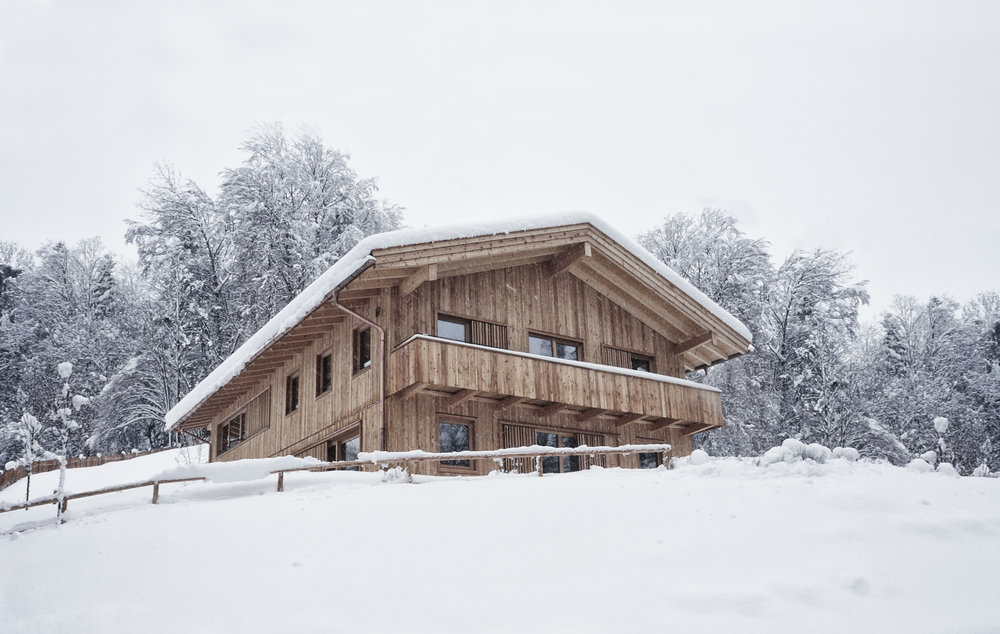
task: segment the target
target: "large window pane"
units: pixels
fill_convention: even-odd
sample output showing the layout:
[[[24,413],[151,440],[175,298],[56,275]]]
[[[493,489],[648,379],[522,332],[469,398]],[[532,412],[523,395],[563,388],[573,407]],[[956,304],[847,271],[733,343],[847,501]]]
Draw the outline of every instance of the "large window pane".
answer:
[[[576,471],[580,470],[580,456],[576,455],[570,456],[562,456],[562,471],[565,472]],[[563,436],[561,440],[561,447],[577,447],[578,445],[577,440],[575,436]]]
[[[344,461],[354,461],[358,459],[358,454],[360,450],[360,437],[357,436],[340,443],[340,459]]]
[[[661,463],[660,453],[638,453],[639,463],[639,467],[642,469],[657,469]]]
[[[443,338],[463,342],[467,341],[467,323],[440,318],[437,320],[437,336]]]
[[[529,336],[529,352],[533,354],[548,356],[553,356],[553,344],[552,340],[534,336]]]
[[[445,422],[439,423],[439,451],[443,453],[462,451],[468,451],[470,448],[470,430],[469,425],[457,423]],[[446,460],[441,462],[442,465],[460,466],[467,467],[471,466],[470,460]]]
[[[561,359],[578,360],[578,346],[573,344],[563,343],[556,343],[556,356]]]
[[[645,372],[651,372],[651,364],[649,359],[638,357],[631,357],[631,365],[632,369]]]
[[[558,447],[558,435],[554,433],[541,432],[537,432],[536,437],[536,444],[545,447]],[[543,473],[560,473],[560,464],[559,457],[556,456],[542,457],[542,469]]]

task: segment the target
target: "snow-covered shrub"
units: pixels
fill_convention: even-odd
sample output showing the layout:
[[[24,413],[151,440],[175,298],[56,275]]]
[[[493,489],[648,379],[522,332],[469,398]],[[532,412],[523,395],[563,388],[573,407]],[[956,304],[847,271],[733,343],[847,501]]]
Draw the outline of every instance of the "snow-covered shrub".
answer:
[[[925,460],[921,458],[915,458],[906,465],[906,468],[918,472],[923,473],[932,472],[935,468]]]
[[[988,466],[984,463],[977,467],[972,473],[972,477],[988,477],[990,474],[990,470]]]
[[[689,465],[702,465],[708,463],[709,456],[707,452],[701,449],[695,449],[691,454],[689,460]]]
[[[943,462],[937,466],[936,472],[946,475],[957,477],[960,475],[951,463]]]
[[[931,465],[935,465],[938,459],[938,453],[932,450],[923,453],[919,457],[924,461]]]
[[[781,446],[769,449],[761,457],[761,463],[766,465],[781,462],[791,463],[803,460],[811,460],[817,463],[822,464],[837,456],[829,448],[817,443],[806,444],[796,439],[791,438],[783,441]],[[854,459],[857,459],[857,451],[852,449],[855,455]],[[847,450],[840,448],[842,452]]]
[[[833,449],[833,458],[846,460],[850,462],[856,462],[860,457],[858,450],[850,447],[837,447]]]

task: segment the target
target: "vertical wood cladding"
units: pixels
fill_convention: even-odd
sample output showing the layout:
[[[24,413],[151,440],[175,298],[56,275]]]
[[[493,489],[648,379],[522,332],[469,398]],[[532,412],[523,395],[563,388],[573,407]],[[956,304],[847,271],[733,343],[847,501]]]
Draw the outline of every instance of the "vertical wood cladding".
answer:
[[[445,278],[425,283],[393,306],[394,314],[390,324],[392,348],[414,334],[435,334],[437,316],[441,314],[462,317],[483,322],[483,328],[494,324],[505,326],[506,349],[528,351],[528,332],[534,332],[583,342],[582,361],[604,364],[604,346],[637,352],[654,358],[657,372],[683,378],[683,365],[673,352],[671,343],[650,327],[571,274],[552,276],[547,264],[533,264]]]
[[[581,361],[607,365],[607,347],[653,357],[657,373],[683,377],[683,366],[665,337],[570,273],[552,277],[548,264],[533,264],[432,280],[400,298],[398,287],[382,289],[377,296],[351,305],[352,309],[386,327],[386,345],[390,351],[415,333],[434,334],[439,313],[470,320],[470,339],[484,345],[528,352],[528,332],[582,342]],[[215,454],[219,445],[213,444],[213,459],[227,460],[284,455],[321,455],[326,440],[359,423],[362,451],[382,449],[382,420],[379,391],[384,353],[374,328],[371,334],[371,366],[355,372],[353,333],[365,324],[352,317],[332,326],[275,370],[246,390],[246,398],[214,416],[210,430],[214,439],[220,427],[243,408],[257,412],[268,425],[219,457]],[[498,414],[494,405],[473,400],[452,406],[448,400],[423,394],[407,398],[389,397],[386,450],[438,449],[438,417],[446,414],[471,418],[471,446],[482,449],[536,444],[532,429],[572,430],[580,444],[620,444],[630,442],[672,442],[675,456],[690,452],[690,439],[673,431],[645,432],[647,440],[637,439],[631,425],[616,430],[612,419],[599,418],[576,424],[574,415],[564,413],[540,418],[534,409],[516,406]],[[332,389],[317,394],[316,356],[329,354]],[[299,378],[299,408],[285,415],[285,379],[297,371]],[[636,457],[603,457],[593,464],[638,466]],[[472,472],[485,473],[497,467],[491,460],[472,462]],[[420,472],[437,474],[439,467],[432,463],[420,463]],[[490,368],[469,368],[470,372],[486,376]],[[266,393],[267,397],[251,405],[248,400]],[[600,392],[600,384],[587,388]],[[245,370],[253,372],[253,362]]]

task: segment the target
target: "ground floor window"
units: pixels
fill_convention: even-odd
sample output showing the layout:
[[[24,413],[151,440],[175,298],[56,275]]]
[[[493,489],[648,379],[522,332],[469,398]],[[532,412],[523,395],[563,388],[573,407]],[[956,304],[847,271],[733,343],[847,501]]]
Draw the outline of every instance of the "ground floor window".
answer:
[[[327,442],[326,455],[327,462],[346,461],[353,461],[358,459],[358,454],[360,450],[360,436],[358,430],[353,431],[342,435]]]
[[[444,453],[467,451],[471,449],[471,423],[453,419],[446,419],[439,422],[439,452]],[[440,465],[463,467],[471,467],[471,460],[466,459],[462,460],[442,460]]]
[[[647,452],[638,454],[639,464],[639,468],[644,469],[657,469],[663,462],[663,454],[660,452]]]
[[[580,456],[576,455],[569,456],[551,456],[542,458],[542,473],[555,473],[575,471],[580,470]],[[536,444],[545,447],[578,447],[578,441],[576,436],[551,432],[538,431],[536,435]]]

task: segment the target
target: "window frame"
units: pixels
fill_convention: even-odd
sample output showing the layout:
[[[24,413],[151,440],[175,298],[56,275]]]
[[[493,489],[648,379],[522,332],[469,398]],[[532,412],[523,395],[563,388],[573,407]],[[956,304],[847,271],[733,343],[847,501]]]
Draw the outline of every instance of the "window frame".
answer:
[[[577,340],[558,335],[552,335],[536,331],[528,331],[528,348],[527,352],[531,354],[538,354],[531,351],[531,338],[540,339],[551,341],[552,347],[552,355],[547,358],[557,359],[565,361],[584,361],[583,356],[584,346],[582,340]],[[558,344],[575,346],[577,350],[577,359],[567,359],[557,356]],[[547,355],[538,355],[542,357]]]
[[[439,325],[441,321],[462,325],[465,332],[465,338],[460,342],[471,343],[471,319],[469,318],[438,312],[435,321],[435,336],[441,339],[459,342],[460,340],[442,336],[440,333]]]
[[[245,406],[243,409],[230,416],[228,422],[221,426],[219,430],[219,450],[216,455],[220,455],[233,449],[247,440],[249,436],[247,434],[247,411]],[[231,429],[234,423],[239,419],[240,431],[239,436],[234,443],[231,440]]]
[[[569,473],[584,470],[582,464],[581,455],[561,455],[541,458],[543,466],[543,473],[552,473],[556,474]],[[573,447],[578,447],[580,442],[580,433],[586,433],[570,429],[566,429],[546,427],[538,427],[536,426],[532,428],[535,436],[535,441],[538,445],[538,434],[555,434],[557,439],[558,446],[553,448],[563,448],[563,437],[572,437],[576,443]],[[545,471],[543,462],[547,459],[556,459],[559,467],[559,471]],[[563,470],[565,460],[569,460],[571,465],[575,459],[577,469]]]
[[[325,440],[323,443],[326,453],[327,462],[340,461],[344,461],[342,453],[342,446],[357,437],[358,441],[358,446],[359,452],[363,450],[364,445],[363,428],[359,421],[340,430]],[[332,446],[334,450],[334,454],[337,459],[333,461],[329,460],[329,452]],[[350,467],[349,470],[360,470],[360,467]]]
[[[630,369],[637,371],[642,371],[635,367],[634,367],[637,360],[646,362],[648,366],[648,370],[645,372],[651,373],[655,373],[655,368],[654,359],[652,356],[638,353],[629,352]]]
[[[332,392],[333,382],[333,365],[332,367],[333,357],[332,350],[327,348],[316,355],[315,388],[315,396],[317,399]],[[328,374],[329,385],[323,390],[324,383],[323,370],[325,370]],[[324,359],[328,359],[328,362],[324,368],[321,365]]]
[[[601,364],[613,367],[620,367],[624,369],[629,369],[636,370],[633,366],[636,359],[640,359],[649,363],[649,373],[657,373],[656,368],[656,359],[655,355],[650,354],[631,349],[604,344],[604,357]],[[628,358],[628,366],[621,366],[611,362],[611,357],[620,355]]]
[[[372,343],[371,332],[372,328],[369,324],[364,324],[352,330],[352,376],[356,376],[370,369],[374,366],[374,353]],[[367,365],[361,365],[361,337],[364,332],[368,332],[368,360]]]
[[[301,409],[301,374],[299,370],[286,374],[284,401],[284,409],[286,417],[296,413]],[[290,399],[291,389],[293,382],[295,387],[294,392],[294,398]],[[294,403],[294,407],[290,407],[290,400]]]
[[[442,423],[461,425],[468,427],[468,451],[475,451],[475,431],[476,419],[472,417],[467,417],[444,413],[436,412],[434,419],[435,423],[436,445],[438,453],[445,453],[441,449],[440,427]],[[471,459],[465,459],[468,465],[445,464],[446,460],[438,462],[438,470],[447,472],[450,471],[460,473],[471,473],[475,471],[475,461]]]

